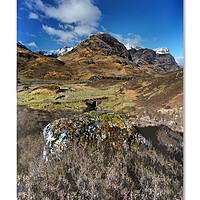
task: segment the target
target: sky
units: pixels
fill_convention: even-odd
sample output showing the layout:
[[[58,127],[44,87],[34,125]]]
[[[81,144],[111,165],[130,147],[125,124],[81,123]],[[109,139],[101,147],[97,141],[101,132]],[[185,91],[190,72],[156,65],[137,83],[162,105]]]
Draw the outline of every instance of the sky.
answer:
[[[26,0],[17,0],[17,41],[19,41],[33,51],[44,50],[51,50],[60,48],[64,46],[76,46],[84,39],[97,32],[105,32],[113,36],[125,45],[129,43],[134,46],[139,46],[152,49],[163,47],[169,48],[170,52],[176,59],[179,63],[183,61],[183,0],[108,0]]]

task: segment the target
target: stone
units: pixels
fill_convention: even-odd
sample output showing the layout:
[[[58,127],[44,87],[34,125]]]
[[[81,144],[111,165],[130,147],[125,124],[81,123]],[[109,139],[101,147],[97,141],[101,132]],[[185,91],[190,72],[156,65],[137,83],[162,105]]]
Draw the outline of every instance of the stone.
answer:
[[[86,142],[91,144],[104,142],[108,144],[112,144],[113,143],[118,145],[116,146],[121,146],[125,144],[127,150],[127,145],[129,145],[131,141],[135,138],[136,130],[130,122],[124,117],[122,115],[109,113],[100,113],[96,112],[98,113],[84,114],[75,116],[71,119],[66,118],[62,118],[54,121],[46,126],[43,131],[43,135],[47,146],[53,154],[57,151],[54,150],[58,149],[62,150],[66,149],[69,142],[73,140],[74,144],[84,143]]]
[[[167,125],[172,126],[172,125],[176,125],[176,122],[174,121],[169,121],[168,120]]]

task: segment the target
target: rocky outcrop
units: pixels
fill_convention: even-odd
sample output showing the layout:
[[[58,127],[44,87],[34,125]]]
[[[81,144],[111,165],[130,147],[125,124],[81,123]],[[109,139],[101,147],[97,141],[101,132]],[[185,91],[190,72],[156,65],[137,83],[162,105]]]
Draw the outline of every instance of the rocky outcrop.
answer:
[[[177,64],[174,58],[170,53],[168,48],[160,48],[153,50],[146,48],[130,48],[129,51],[132,57],[133,62],[138,65],[139,68],[145,70],[149,73],[152,74],[162,74],[168,72],[175,71],[180,69],[179,65]]]
[[[101,97],[103,98],[88,99],[85,100],[85,102],[87,106],[87,109],[86,107],[85,112],[88,112],[94,110],[98,111],[102,111],[102,108],[98,105],[104,100],[109,98],[107,97]]]
[[[47,145],[52,153],[55,153],[56,150],[64,150],[67,146],[69,141],[73,141],[76,144],[82,144],[86,142],[91,144],[104,142],[115,147],[113,148],[118,148],[124,145],[128,145],[136,135],[136,129],[131,125],[129,121],[122,116],[117,114],[108,114],[103,113],[99,114],[92,115],[84,114],[79,116],[75,116],[72,119],[64,118],[56,120],[49,124],[44,128],[43,135],[45,139]]]
[[[43,153],[43,158],[46,159],[49,153],[56,154],[66,149],[71,142],[75,145],[82,145],[89,144],[87,145],[103,144],[107,145],[116,149],[123,149],[127,152],[131,147],[131,143],[134,142],[147,148],[153,147],[151,141],[142,136],[131,123],[130,121],[123,116],[118,114],[106,113],[98,112],[96,113],[84,114],[75,116],[70,119],[66,118],[62,118],[54,121],[46,126],[43,131],[43,135],[46,142]]]
[[[115,38],[106,33],[97,33],[91,36],[87,39],[80,43],[80,47],[81,46],[85,48],[89,47],[92,50],[96,51],[100,50],[101,52],[107,56],[112,55],[114,55],[127,59],[131,61],[132,59],[130,54],[122,43],[121,43]]]

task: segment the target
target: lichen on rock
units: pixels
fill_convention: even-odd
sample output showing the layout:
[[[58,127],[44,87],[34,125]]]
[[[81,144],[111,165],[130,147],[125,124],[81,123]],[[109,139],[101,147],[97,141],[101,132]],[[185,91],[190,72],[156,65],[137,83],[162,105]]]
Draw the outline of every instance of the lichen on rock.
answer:
[[[84,114],[75,116],[71,119],[66,118],[62,118],[54,121],[46,126],[43,131],[43,135],[46,142],[47,147],[49,147],[53,153],[55,149],[65,150],[63,149],[67,148],[68,141],[72,141],[76,144],[81,144],[85,143],[92,144],[96,143],[98,144],[102,142],[113,145],[116,148],[123,146],[124,143],[129,144],[134,138],[136,134],[136,130],[130,122],[123,116],[118,114],[108,113],[102,113],[94,112],[96,113]]]

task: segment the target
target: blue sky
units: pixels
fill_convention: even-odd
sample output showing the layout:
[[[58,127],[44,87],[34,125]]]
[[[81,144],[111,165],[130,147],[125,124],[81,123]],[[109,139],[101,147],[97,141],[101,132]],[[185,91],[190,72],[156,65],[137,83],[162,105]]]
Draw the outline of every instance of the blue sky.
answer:
[[[100,31],[109,33],[125,45],[128,43],[134,46],[140,46],[152,49],[163,47],[168,47],[171,53],[174,57],[181,58],[183,57],[183,0],[108,0],[39,0],[17,0],[17,40],[20,41],[33,51],[42,50],[48,50],[57,49],[64,46],[76,46],[81,41],[92,34]]]

